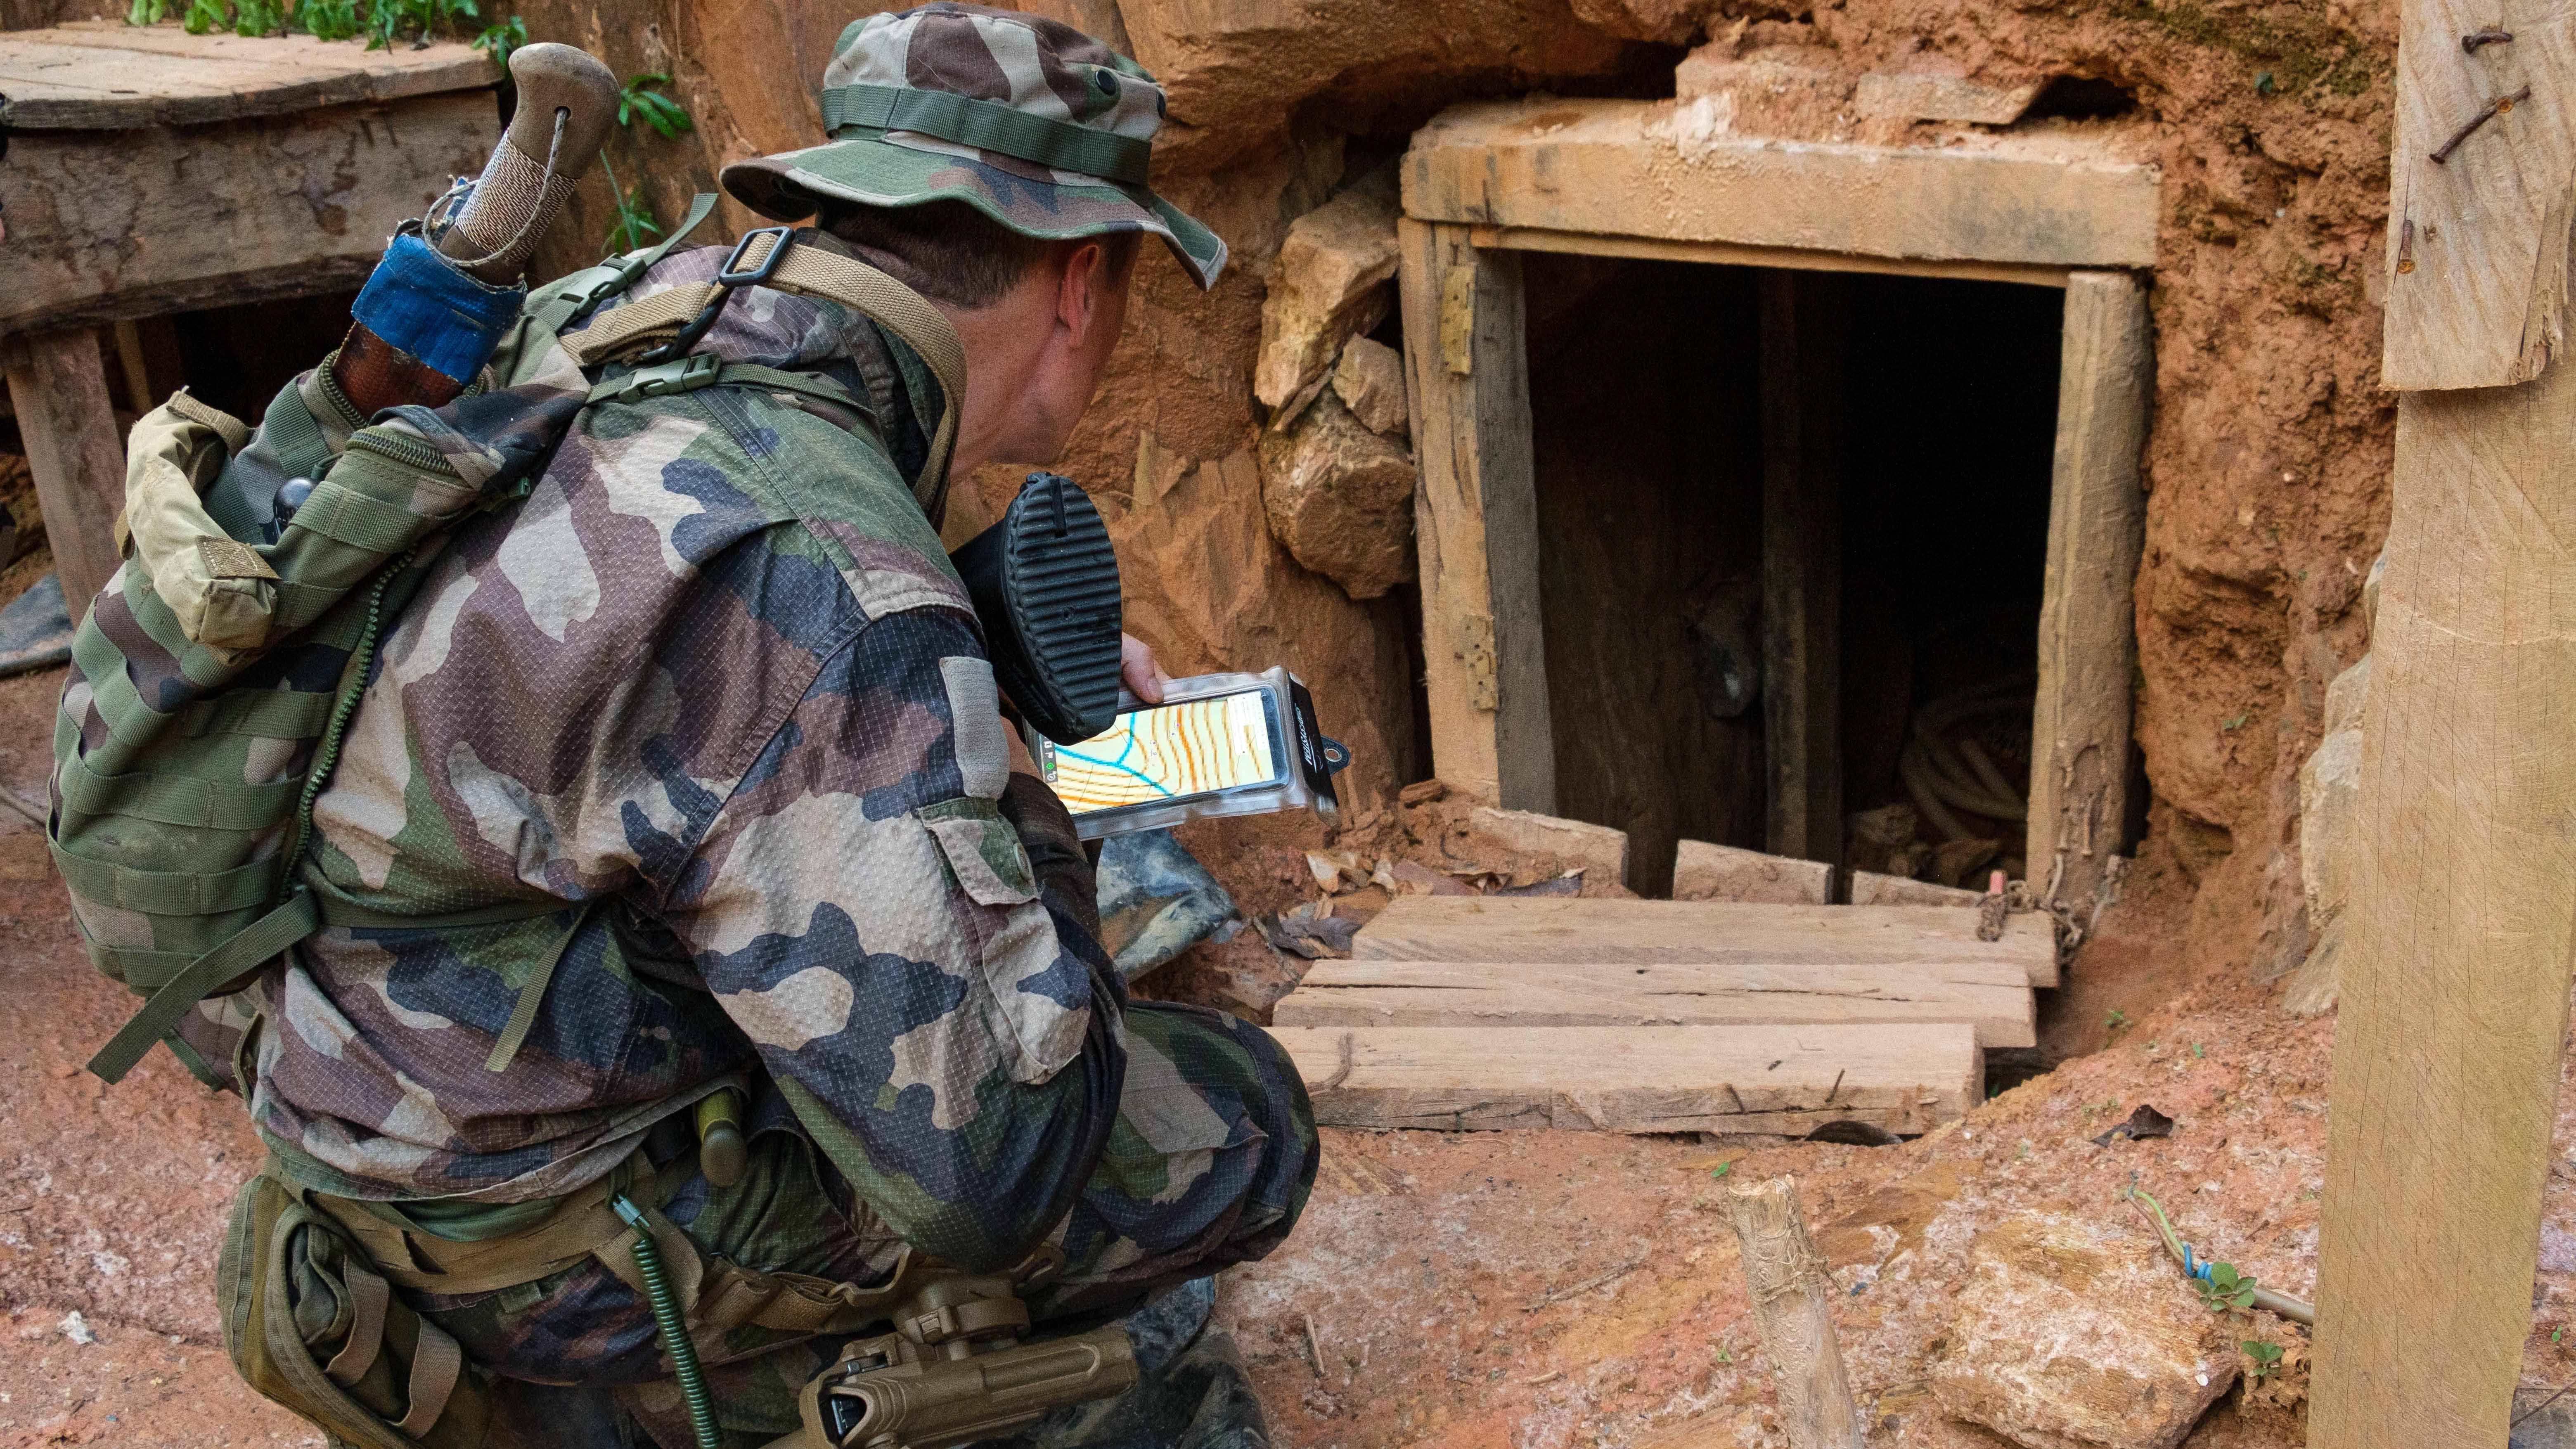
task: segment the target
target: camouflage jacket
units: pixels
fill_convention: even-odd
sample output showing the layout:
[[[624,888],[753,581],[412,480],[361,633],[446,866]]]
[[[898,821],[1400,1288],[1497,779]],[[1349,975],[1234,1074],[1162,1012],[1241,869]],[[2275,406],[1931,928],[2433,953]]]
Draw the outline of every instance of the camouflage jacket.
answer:
[[[1018,832],[1000,807],[1008,760],[992,673],[969,602],[909,484],[942,400],[918,357],[866,319],[828,301],[746,288],[698,350],[837,380],[884,418],[884,443],[859,415],[792,394],[729,386],[584,410],[524,504],[458,529],[389,634],[329,787],[317,803],[310,880],[331,901],[399,915],[518,914],[481,925],[329,928],[261,980],[254,1120],[289,1172],[346,1196],[503,1204],[561,1194],[605,1173],[660,1119],[765,1069],[772,1118],[793,1117],[889,1228],[930,1253],[973,1264],[1009,1258],[1064,1214],[1113,1122],[1124,1064],[1114,975],[1065,902],[1041,895]],[[485,1068],[519,993],[549,958],[558,961],[533,1030],[505,1072]],[[631,295],[713,275],[721,248],[668,258]]]

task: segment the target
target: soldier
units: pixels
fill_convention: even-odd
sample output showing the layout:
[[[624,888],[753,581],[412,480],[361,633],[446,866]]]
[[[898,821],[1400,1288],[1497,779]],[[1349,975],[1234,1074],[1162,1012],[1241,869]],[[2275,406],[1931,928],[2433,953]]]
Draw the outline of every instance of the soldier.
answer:
[[[613,1187],[677,1228],[725,1443],[756,1445],[799,1428],[795,1391],[833,1360],[845,1323],[777,1308],[779,1280],[825,1294],[886,1280],[907,1248],[957,1266],[1004,1270],[1051,1244],[1069,1265],[1036,1302],[1042,1322],[1122,1313],[1156,1291],[1268,1253],[1295,1223],[1315,1173],[1316,1136],[1299,1076],[1265,1032],[1209,1010],[1129,1001],[1098,942],[1091,863],[1006,722],[974,614],[937,538],[946,488],[985,461],[1043,465],[1059,452],[1107,367],[1142,237],[1157,236],[1203,287],[1224,264],[1224,244],[1144,185],[1164,93],[1135,63],[1061,23],[947,2],[852,24],[825,72],[826,145],[727,167],[726,188],[769,217],[820,221],[791,244],[871,263],[930,301],[963,348],[967,383],[953,398],[898,328],[824,297],[744,285],[694,351],[836,386],[725,386],[600,402],[583,411],[524,505],[464,524],[390,631],[314,820],[311,884],[330,924],[257,982],[252,1111],[275,1173],[349,1229],[408,1304],[461,1343],[499,1443],[691,1443],[643,1293],[571,1228]],[[729,1188],[697,1171],[691,1108],[726,1087],[748,1093],[749,1165]],[[716,275],[726,251],[678,251],[586,323],[595,334],[665,291]],[[1139,693],[1153,693],[1150,659],[1130,657]]]

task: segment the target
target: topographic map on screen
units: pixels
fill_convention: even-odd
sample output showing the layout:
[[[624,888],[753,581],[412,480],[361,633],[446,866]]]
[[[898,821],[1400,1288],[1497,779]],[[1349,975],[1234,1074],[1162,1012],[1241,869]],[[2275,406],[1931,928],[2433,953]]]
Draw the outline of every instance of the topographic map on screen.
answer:
[[[1279,773],[1264,693],[1244,692],[1133,711],[1120,715],[1110,730],[1076,745],[1045,747],[1041,764],[1047,780],[1073,814],[1139,804],[1274,781]]]

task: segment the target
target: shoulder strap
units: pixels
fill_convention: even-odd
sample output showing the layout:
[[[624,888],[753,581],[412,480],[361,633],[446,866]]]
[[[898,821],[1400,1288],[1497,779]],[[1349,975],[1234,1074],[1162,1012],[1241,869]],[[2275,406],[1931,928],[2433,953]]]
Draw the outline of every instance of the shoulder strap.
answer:
[[[742,273],[765,269],[778,246],[789,246],[759,285],[841,303],[889,328],[929,365],[944,394],[941,417],[924,467],[913,488],[926,513],[936,522],[944,510],[958,419],[965,394],[965,361],[962,347],[946,318],[927,299],[879,269],[821,247],[787,244],[776,233],[753,233],[731,265]],[[713,281],[682,284],[613,310],[588,328],[565,339],[566,351],[586,370],[639,345],[677,335],[727,289]]]

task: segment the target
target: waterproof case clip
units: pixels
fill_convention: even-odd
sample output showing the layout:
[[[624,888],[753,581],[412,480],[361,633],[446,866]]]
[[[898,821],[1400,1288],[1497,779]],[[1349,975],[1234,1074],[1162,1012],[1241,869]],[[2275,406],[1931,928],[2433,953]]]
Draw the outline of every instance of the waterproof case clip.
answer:
[[[1332,777],[1348,764],[1348,751],[1320,731],[1307,687],[1281,665],[1262,673],[1223,673],[1171,681],[1161,705],[1148,705],[1122,692],[1118,714],[1107,731],[1078,743],[1058,744],[1031,727],[1023,731],[1045,781],[1065,803],[1081,838],[1088,840],[1196,820],[1309,809],[1329,821],[1339,812]]]

